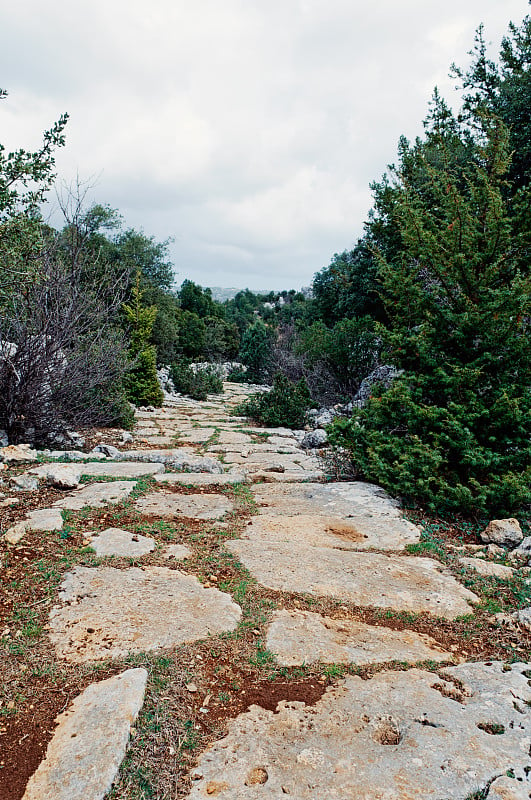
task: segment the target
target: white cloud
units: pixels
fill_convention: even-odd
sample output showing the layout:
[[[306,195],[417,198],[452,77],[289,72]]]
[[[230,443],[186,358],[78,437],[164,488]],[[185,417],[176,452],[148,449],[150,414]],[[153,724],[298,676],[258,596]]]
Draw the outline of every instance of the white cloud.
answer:
[[[37,146],[39,133],[65,110],[72,116],[67,129],[67,146],[57,159],[64,177],[99,175],[94,198],[118,207],[128,223],[162,238],[175,234],[174,257],[179,275],[207,284],[288,287],[310,282],[313,273],[358,237],[371,202],[368,182],[379,177],[395,156],[398,135],[416,136],[435,83],[447,96],[453,89],[447,72],[452,61],[465,64],[477,25],[484,21],[487,38],[495,39],[494,54],[511,17],[519,23],[526,10],[520,0],[448,1],[444,4],[417,0],[373,0],[372,4],[342,0],[201,0],[189,4],[181,0],[80,0],[50,0],[45,6],[32,0],[3,9],[0,40],[5,66],[1,80],[12,96],[0,105],[1,138],[9,146]]]

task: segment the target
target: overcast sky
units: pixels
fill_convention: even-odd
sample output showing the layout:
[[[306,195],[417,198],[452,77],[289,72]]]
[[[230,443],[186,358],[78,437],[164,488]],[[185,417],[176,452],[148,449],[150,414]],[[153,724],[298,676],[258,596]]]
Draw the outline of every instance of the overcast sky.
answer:
[[[0,84],[11,96],[0,104],[0,141],[8,147],[37,148],[42,131],[67,110],[66,146],[56,161],[62,179],[93,179],[92,199],[119,209],[127,224],[159,239],[175,237],[171,250],[178,284],[187,277],[203,285],[282,289],[308,285],[316,271],[328,264],[334,253],[351,247],[361,233],[372,200],[369,186],[395,158],[398,137],[418,135],[434,85],[450,100],[454,86],[447,73],[452,60],[466,66],[477,25],[482,22],[494,56],[510,19],[519,24],[530,8],[524,0],[220,0],[21,0],[4,4],[0,16]]]

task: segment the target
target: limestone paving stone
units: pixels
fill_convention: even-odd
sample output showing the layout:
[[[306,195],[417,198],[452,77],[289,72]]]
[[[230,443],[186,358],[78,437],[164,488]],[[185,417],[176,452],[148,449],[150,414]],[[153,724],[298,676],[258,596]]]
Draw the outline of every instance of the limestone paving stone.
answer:
[[[34,474],[43,479],[49,484],[58,488],[65,489],[73,489],[77,487],[81,479],[82,470],[80,466],[74,466],[70,464],[60,464],[48,463],[31,469],[30,473]]]
[[[461,557],[458,562],[465,566],[476,570],[480,575],[487,576],[493,576],[505,579],[509,579],[513,576],[515,571],[513,568],[490,561],[478,558],[468,557]]]
[[[107,477],[131,479],[146,475],[154,475],[164,472],[164,465],[161,463],[141,463],[112,461],[104,463],[90,463],[84,464],[80,467],[82,474],[92,477]]]
[[[324,477],[324,473],[316,471],[308,471],[300,470],[296,472],[291,472],[287,471],[282,473],[272,472],[268,472],[261,470],[245,470],[247,476],[249,480],[256,484],[286,484],[305,483],[309,481],[316,481]]]
[[[303,514],[293,516],[286,514],[282,516],[262,514],[254,518],[248,529],[248,534],[277,541],[296,541],[314,546],[326,546],[344,549],[361,550],[370,548],[384,550],[397,551],[403,549],[408,544],[418,542],[421,532],[414,526],[408,523],[401,525],[402,519],[396,523],[388,518],[366,518],[360,517],[343,519],[338,517]]]
[[[431,637],[408,630],[397,631],[381,626],[374,626],[352,620],[337,620],[311,612],[282,610],[274,613],[267,634],[267,648],[276,654],[279,663],[287,667],[316,662],[329,663],[353,663],[359,665],[396,661],[412,663],[426,661],[452,661],[452,655],[443,648]]]
[[[189,548],[184,545],[180,544],[174,544],[166,547],[162,553],[162,556],[170,560],[184,560],[192,557],[193,553]]]
[[[28,783],[23,800],[102,800],[111,787],[125,754],[131,728],[143,704],[148,670],[137,668],[128,670],[116,676],[89,686],[74,701],[71,707],[57,717],[57,726],[43,761]]]
[[[130,495],[136,485],[136,481],[114,481],[112,482],[90,484],[81,489],[54,503],[53,506],[57,508],[75,510],[79,510],[87,506],[94,508],[101,508],[108,504],[115,504],[123,501]]]
[[[320,546],[311,546],[303,541],[287,540],[273,540],[256,527],[248,539],[231,540],[226,544],[262,586],[279,591],[307,593],[319,597],[332,597],[349,601],[358,606],[382,608],[419,613],[426,613],[450,619],[473,612],[469,603],[477,603],[479,598],[450,575],[443,573],[440,562],[424,557],[387,555]]]
[[[194,451],[190,448],[182,448],[155,449],[137,450],[129,450],[121,451],[120,456],[120,461],[131,461],[159,463],[163,464],[194,456]]]
[[[90,538],[90,546],[99,557],[111,556],[124,557],[142,557],[155,549],[156,543],[152,537],[147,537],[117,528],[108,528],[97,535]]]
[[[56,508],[45,508],[32,511],[28,513],[24,522],[28,530],[59,531],[63,529],[64,522],[61,511]]]
[[[221,474],[197,473],[165,473],[154,476],[157,483],[173,485],[200,486],[225,485],[232,485],[246,482],[246,477],[241,471]]]
[[[229,595],[213,588],[204,588],[194,576],[166,567],[131,568],[126,570],[104,567],[93,568],[77,566],[63,578],[60,591],[61,605],[50,610],[49,635],[59,657],[71,662],[97,661],[108,658],[121,658],[127,654],[171,647],[234,629],[240,620],[241,610]]]
[[[228,736],[210,746],[199,759],[188,799],[215,797],[219,800],[275,800],[285,796],[306,800],[464,800],[510,770],[527,787],[530,762],[529,745],[531,738],[531,692],[525,672],[530,665],[514,664],[509,668],[499,662],[465,664],[443,670],[445,678],[417,669],[401,672],[380,672],[368,680],[349,675],[343,684],[329,690],[312,708],[298,702],[280,702],[276,713],[253,706],[230,723]],[[463,692],[456,691],[455,680],[463,682]]]
[[[176,517],[183,517],[206,520],[220,519],[228,512],[233,510],[234,505],[225,495],[217,494],[180,495],[176,494],[165,494],[161,492],[155,492],[144,496],[135,502],[135,508],[146,516],[155,516],[167,518]]]

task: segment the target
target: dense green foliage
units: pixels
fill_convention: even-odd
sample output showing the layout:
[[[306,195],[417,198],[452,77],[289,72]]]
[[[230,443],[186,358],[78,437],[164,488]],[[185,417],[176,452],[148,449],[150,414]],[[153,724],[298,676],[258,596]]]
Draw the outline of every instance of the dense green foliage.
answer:
[[[281,373],[277,373],[274,378],[273,385],[270,391],[258,393],[253,396],[247,401],[241,404],[235,409],[235,413],[246,415],[267,426],[284,426],[296,429],[304,427],[306,413],[313,405],[308,386],[304,380],[294,383]]]
[[[365,408],[357,411],[351,420],[336,423],[331,439],[349,448],[366,477],[393,491],[437,509],[507,513],[530,501],[531,463],[531,355],[529,325],[531,286],[520,209],[529,204],[527,189],[511,183],[509,133],[505,123],[481,102],[474,108],[471,103],[457,120],[436,94],[424,137],[412,146],[401,140],[399,166],[392,169],[392,177],[376,187],[378,202],[374,218],[379,230],[395,232],[378,252],[380,291],[391,324],[381,332],[388,361],[405,372],[387,391],[376,390]]]
[[[144,292],[140,289],[140,273],[137,273],[137,281],[132,290],[131,304],[124,304],[124,312],[130,327],[130,353],[132,364],[125,377],[124,381],[128,399],[138,406],[161,406],[164,399],[164,395],[158,380],[156,370],[156,351],[154,346],[149,344],[151,335],[157,312],[156,306],[145,306],[142,301]]]
[[[170,374],[176,391],[189,396],[196,400],[202,401],[207,399],[208,394],[220,394],[223,390],[223,386],[222,381],[214,365],[193,369],[187,360],[183,359],[171,365]]]

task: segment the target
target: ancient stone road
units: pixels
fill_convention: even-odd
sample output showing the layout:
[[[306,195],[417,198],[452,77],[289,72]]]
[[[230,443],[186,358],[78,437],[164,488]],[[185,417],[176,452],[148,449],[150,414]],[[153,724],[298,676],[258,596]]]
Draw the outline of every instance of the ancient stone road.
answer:
[[[527,665],[452,663],[453,655],[431,636],[280,608],[272,616],[266,633],[268,646],[281,665],[294,666],[313,662],[362,665],[398,661],[411,666],[401,671],[383,670],[369,680],[351,676],[331,687],[314,706],[281,701],[276,713],[254,706],[231,722],[229,735],[200,754],[189,798],[333,800],[464,800],[481,788],[491,800],[517,800],[531,797],[531,701]],[[122,452],[116,459],[83,466],[83,474],[120,479],[71,491],[54,509],[77,509],[121,501],[131,493],[140,475],[153,474],[159,488],[136,501],[136,510],[150,518],[220,520],[231,510],[231,503],[214,487],[244,481],[251,484],[260,510],[240,538],[225,543],[263,587],[349,601],[360,607],[424,613],[450,620],[472,612],[477,598],[433,559],[409,555],[405,546],[419,541],[420,531],[402,517],[398,504],[377,487],[362,483],[323,484],[319,463],[290,430],[251,428],[228,413],[247,389],[226,383],[223,398],[199,404],[185,399],[156,411],[138,411],[135,440],[150,447]],[[59,658],[78,663],[173,646],[237,627],[242,611],[228,593],[205,587],[186,570],[187,543],[167,548],[168,567],[77,567],[65,576],[56,605],[51,612],[49,633]],[[130,669],[115,678],[90,685],[62,715],[45,759],[29,783],[24,800],[101,800],[109,790],[125,752],[129,729],[141,707],[148,673],[142,669]],[[97,555],[141,555],[154,549],[155,540],[112,528],[92,539]],[[171,494],[168,488],[181,482],[197,488],[197,494]],[[415,663],[444,662],[438,674],[415,668]]]

